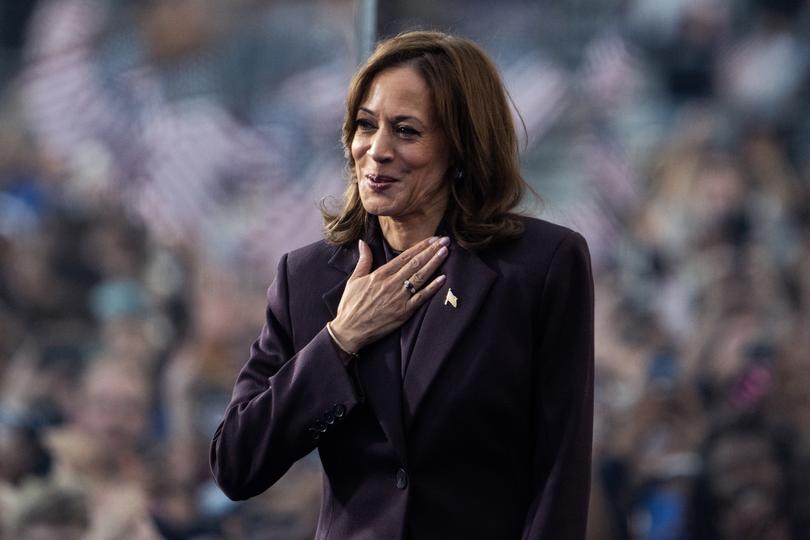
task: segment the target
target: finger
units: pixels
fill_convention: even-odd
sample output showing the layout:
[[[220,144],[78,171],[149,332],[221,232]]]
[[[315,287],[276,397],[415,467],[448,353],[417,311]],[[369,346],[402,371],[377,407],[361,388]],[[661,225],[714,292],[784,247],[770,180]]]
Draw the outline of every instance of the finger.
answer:
[[[395,274],[412,261],[416,257],[424,251],[437,245],[440,239],[434,236],[423,240],[417,243],[403,252],[378,269],[385,275],[391,275]]]
[[[421,288],[430,278],[439,267],[445,259],[448,253],[448,249],[446,246],[442,246],[428,259],[427,263],[417,270],[407,278],[417,289]]]
[[[370,272],[372,265],[372,254],[370,249],[366,243],[362,240],[358,240],[358,244],[359,258],[351,277],[352,278],[358,277],[366,275]]]
[[[408,301],[409,307],[414,309],[434,295],[439,290],[446,280],[446,276],[443,274],[433,280],[425,287],[412,296]]]
[[[418,275],[417,280],[414,284],[418,286],[424,284],[438,267],[446,256],[448,252],[449,238],[444,237],[429,246],[425,249],[415,255],[400,268],[396,275],[396,280],[403,280],[408,279],[413,282],[412,278]],[[440,253],[438,260],[433,259]],[[432,268],[425,268],[430,264]]]

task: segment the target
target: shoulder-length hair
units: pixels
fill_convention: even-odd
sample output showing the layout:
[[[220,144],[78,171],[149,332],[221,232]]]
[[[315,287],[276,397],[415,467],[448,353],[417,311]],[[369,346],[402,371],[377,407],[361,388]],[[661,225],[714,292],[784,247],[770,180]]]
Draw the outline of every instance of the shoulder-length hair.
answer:
[[[321,203],[326,240],[335,244],[347,244],[363,237],[370,219],[361,202],[351,145],[355,133],[358,110],[375,76],[384,70],[407,65],[417,70],[424,79],[431,94],[434,115],[448,143],[450,153],[449,196],[444,218],[445,225],[461,245],[469,249],[478,249],[498,241],[519,236],[523,230],[523,222],[512,211],[520,201],[528,185],[520,175],[517,139],[505,89],[496,67],[481,48],[470,40],[437,32],[416,31],[404,33],[379,43],[371,56],[353,77],[348,90],[347,107],[342,133],[342,141],[347,161],[348,184],[340,211],[333,213]]]

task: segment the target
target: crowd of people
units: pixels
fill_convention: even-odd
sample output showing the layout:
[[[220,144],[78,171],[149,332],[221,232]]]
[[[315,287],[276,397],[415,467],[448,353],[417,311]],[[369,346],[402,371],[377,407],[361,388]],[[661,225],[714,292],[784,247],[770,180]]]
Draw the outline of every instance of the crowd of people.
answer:
[[[200,2],[196,0],[40,0],[14,12],[20,23],[0,25],[0,446],[0,538],[181,539],[312,538],[322,483],[317,455],[304,458],[270,491],[245,503],[227,500],[210,478],[207,449],[235,377],[262,322],[264,291],[280,254],[319,236],[318,200],[343,189],[343,158],[338,142],[346,83],[354,67],[352,2]],[[427,2],[394,3],[380,13],[386,33],[417,22],[467,34],[494,54],[523,121],[525,177],[541,196],[526,202],[527,211],[579,229],[591,245],[596,283],[596,388],[593,479],[589,539],[797,539],[810,537],[810,359],[810,155],[810,14],[801,0],[636,2],[511,3],[494,15],[488,2],[450,3],[438,14]]]

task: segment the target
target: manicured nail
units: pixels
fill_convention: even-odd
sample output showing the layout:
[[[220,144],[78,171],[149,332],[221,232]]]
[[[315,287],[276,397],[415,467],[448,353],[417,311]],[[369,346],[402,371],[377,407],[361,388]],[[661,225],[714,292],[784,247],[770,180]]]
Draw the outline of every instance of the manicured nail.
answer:
[[[438,237],[434,236],[432,237],[430,237],[427,242],[429,244],[427,245],[432,245],[434,243],[438,240]]]
[[[440,244],[444,246],[449,246],[450,242],[450,241],[449,237],[442,237],[439,241]]]
[[[439,256],[445,256],[448,252],[448,251],[447,247],[443,246],[437,252]]]
[[[446,277],[446,275],[441,275],[436,278],[437,283],[441,283],[445,281]]]

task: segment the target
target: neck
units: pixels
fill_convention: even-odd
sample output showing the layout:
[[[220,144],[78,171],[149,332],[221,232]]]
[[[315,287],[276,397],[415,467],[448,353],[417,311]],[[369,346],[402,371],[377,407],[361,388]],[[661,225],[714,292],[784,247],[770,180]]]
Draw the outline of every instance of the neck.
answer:
[[[435,234],[442,216],[438,215],[428,217],[420,215],[410,219],[399,219],[386,216],[380,216],[379,221],[382,232],[385,239],[392,248],[397,251],[404,251],[419,242]]]

